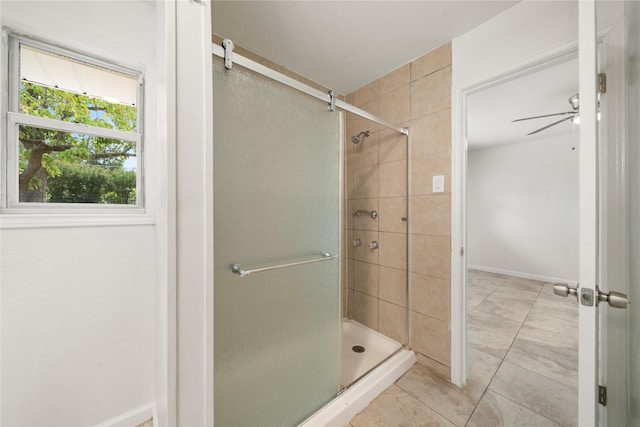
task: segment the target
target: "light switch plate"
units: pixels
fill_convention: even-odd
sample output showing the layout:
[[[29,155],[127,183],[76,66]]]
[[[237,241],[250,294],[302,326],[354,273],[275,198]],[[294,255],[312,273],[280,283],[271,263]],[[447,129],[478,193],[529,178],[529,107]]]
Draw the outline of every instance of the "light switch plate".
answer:
[[[432,191],[435,193],[440,193],[444,192],[444,176],[442,175],[436,175],[438,176],[433,176],[432,181],[433,179],[432,186]]]

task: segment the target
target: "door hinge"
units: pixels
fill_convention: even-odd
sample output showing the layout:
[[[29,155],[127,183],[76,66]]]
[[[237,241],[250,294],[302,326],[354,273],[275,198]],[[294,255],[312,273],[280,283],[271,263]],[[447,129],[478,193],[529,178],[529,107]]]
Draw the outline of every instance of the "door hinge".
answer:
[[[598,401],[602,406],[606,406],[607,402],[607,390],[606,386],[599,385]]]
[[[606,87],[607,89],[606,80],[606,74],[604,73],[599,73],[598,76],[598,91],[603,94],[606,93]]]

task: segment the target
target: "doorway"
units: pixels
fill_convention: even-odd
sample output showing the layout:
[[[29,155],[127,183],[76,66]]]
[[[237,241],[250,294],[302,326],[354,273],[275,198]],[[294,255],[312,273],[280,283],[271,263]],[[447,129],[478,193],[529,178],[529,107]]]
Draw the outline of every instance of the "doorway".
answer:
[[[584,96],[581,103],[585,121],[581,126],[582,137],[588,136],[587,143],[581,142],[580,160],[585,174],[581,187],[581,219],[580,234],[585,237],[581,252],[581,286],[586,294],[596,293],[595,284],[600,283],[620,292],[625,292],[624,268],[619,265],[626,265],[624,230],[626,226],[625,190],[626,172],[619,166],[625,164],[624,105],[624,20],[620,5],[600,2],[598,10],[598,45],[606,54],[596,56],[590,53],[596,39],[592,3],[580,9],[580,45],[583,49],[580,80],[583,87],[580,91]],[[460,387],[472,379],[466,352],[466,279],[467,257],[465,192],[467,161],[466,136],[462,133],[467,119],[467,97],[477,90],[514,78],[514,74],[557,58],[577,46],[573,27],[550,27],[549,38],[531,38],[530,34],[538,34],[541,23],[532,16],[511,16],[508,23],[520,22],[517,30],[513,25],[510,38],[490,37],[465,37],[454,44],[454,61],[459,64],[453,80],[452,121],[464,124],[452,128],[452,187],[458,192],[452,192],[452,354],[452,382]],[[621,329],[622,322],[609,322],[607,311],[589,304],[588,294],[584,304],[580,306],[580,353],[589,357],[580,357],[580,417],[584,424],[593,425],[595,417],[616,413],[624,414],[626,380],[618,375],[611,376],[610,366],[619,366],[613,373],[624,372],[627,365],[623,357],[615,356],[625,354],[625,334],[619,331],[613,335],[611,329]],[[597,76],[589,71],[597,67],[606,73],[607,86],[606,95],[597,102],[590,88],[596,88]],[[599,384],[608,387],[606,412],[595,398]],[[578,12],[578,5],[574,5],[561,20],[569,23]],[[596,127],[596,110],[599,103],[599,111],[606,112]],[[593,211],[599,189],[599,219]],[[594,140],[595,128],[599,129],[601,145],[597,146]],[[477,62],[481,55],[483,67],[475,68],[466,66]],[[600,348],[596,350],[597,334],[600,330]],[[598,367],[601,377],[596,382],[595,374]],[[599,180],[595,182],[596,160]],[[614,400],[623,406],[614,409]]]
[[[576,284],[578,275],[578,105],[571,103],[578,91],[578,71],[577,52],[573,51],[556,59],[470,93],[467,97],[467,167],[466,190],[467,226],[467,354],[471,375],[477,358],[495,370],[471,421],[480,422],[514,413],[534,424],[554,423],[565,425],[576,425],[578,400],[578,307],[576,299],[562,299],[554,295],[553,282]]]

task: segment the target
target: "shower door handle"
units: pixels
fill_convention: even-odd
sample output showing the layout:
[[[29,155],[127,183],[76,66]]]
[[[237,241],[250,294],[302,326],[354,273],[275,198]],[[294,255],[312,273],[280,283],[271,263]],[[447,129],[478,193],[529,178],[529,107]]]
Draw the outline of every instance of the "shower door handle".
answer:
[[[337,255],[330,253],[326,251],[323,251],[320,258],[309,259],[274,265],[262,267],[251,269],[244,269],[240,264],[236,263],[231,265],[231,271],[241,277],[245,277],[251,274],[296,266],[325,261],[333,260],[337,258]]]

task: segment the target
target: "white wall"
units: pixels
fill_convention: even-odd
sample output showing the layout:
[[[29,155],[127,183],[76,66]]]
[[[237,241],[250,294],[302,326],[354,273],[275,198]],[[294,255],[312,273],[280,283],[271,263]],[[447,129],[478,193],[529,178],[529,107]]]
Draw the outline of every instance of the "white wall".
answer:
[[[467,177],[467,254],[469,267],[477,267],[482,269],[550,281],[578,281],[578,133],[564,137],[539,138],[526,142],[476,150],[468,152]]]
[[[155,243],[153,227],[66,228],[2,231],[2,348],[1,383],[2,425],[10,426],[27,425],[94,425],[154,400],[154,377]]]
[[[465,88],[497,77],[548,56],[551,52],[564,50],[571,44],[577,47],[578,25],[578,1],[560,1],[544,2],[532,0],[524,0],[474,29],[454,40],[454,86]],[[598,3],[598,28],[604,28],[619,20],[624,12],[624,3],[620,1],[608,1]]]
[[[0,424],[7,426],[30,425],[64,426],[95,425],[150,403],[165,392],[158,382],[157,361],[163,358],[162,332],[158,325],[160,296],[166,289],[166,274],[159,273],[166,259],[166,242],[156,236],[167,234],[155,224],[166,224],[166,169],[166,131],[161,130],[166,118],[158,118],[157,100],[162,68],[157,69],[156,52],[162,48],[164,22],[156,26],[156,8],[153,2],[143,1],[110,2],[104,1],[74,2],[57,1],[25,2],[2,1],[2,24],[19,31],[81,51],[90,53],[144,71],[145,80],[146,213],[138,217],[110,217],[111,225],[86,225],[92,221],[99,224],[104,220],[85,217],[84,223],[61,225],[66,219],[40,219],[36,228],[27,221],[18,227],[15,218],[0,217],[0,295],[1,307]]]

